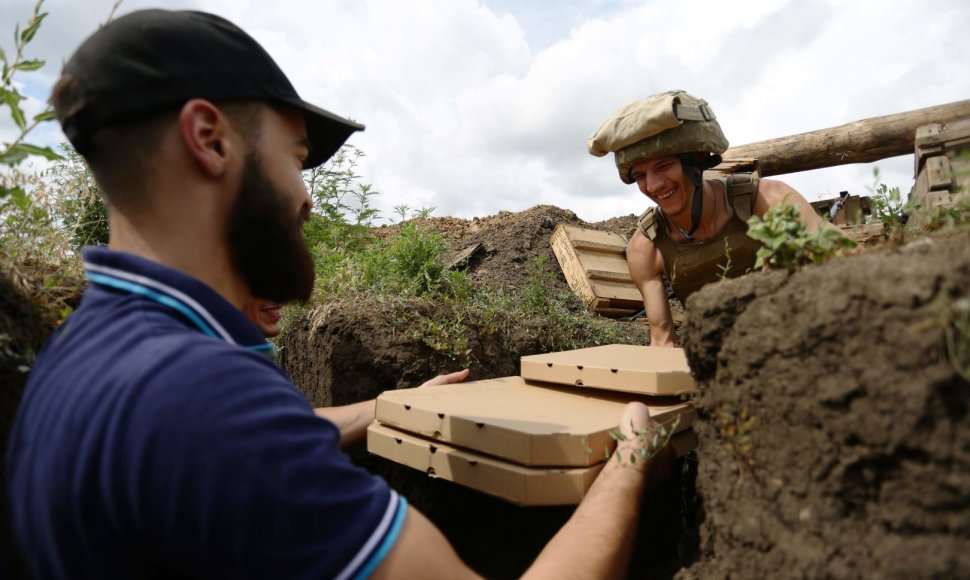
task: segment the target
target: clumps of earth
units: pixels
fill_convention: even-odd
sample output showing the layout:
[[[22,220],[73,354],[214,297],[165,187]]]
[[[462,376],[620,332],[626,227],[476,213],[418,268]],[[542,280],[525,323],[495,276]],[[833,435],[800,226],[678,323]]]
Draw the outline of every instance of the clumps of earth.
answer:
[[[698,385],[698,451],[678,463],[668,478],[652,488],[644,503],[630,577],[970,577],[970,383],[955,370],[953,344],[970,353],[970,337],[945,333],[952,328],[953,304],[970,296],[970,237],[965,233],[877,247],[794,273],[757,273],[713,284],[691,297],[681,338]],[[396,330],[385,310],[327,303],[311,309],[282,338],[282,365],[314,405],[342,404],[375,396],[385,389],[414,386],[437,373],[457,369],[457,363]],[[382,475],[442,529],[466,562],[488,578],[518,577],[571,514],[572,508],[521,508],[377,458],[360,448],[351,451],[355,461]],[[457,251],[479,242],[484,246],[466,266],[473,283],[521,287],[529,277],[529,261],[541,254],[558,271],[548,240],[557,223],[609,229],[628,237],[635,227],[635,215],[588,225],[565,209],[542,206],[478,219],[430,218],[417,225],[439,231]],[[0,314],[10,353],[50,331],[36,307],[30,284],[11,282],[10,268],[0,268]],[[518,357],[536,352],[539,344],[526,330],[509,342],[470,329],[469,342],[477,362],[473,379],[518,374]],[[19,371],[5,366],[3,436],[10,429],[10,404],[18,399],[23,382],[8,383]],[[631,342],[646,343],[646,325],[626,324]],[[398,226],[376,228],[377,235],[392,236]],[[563,292],[568,288],[561,274],[552,283]]]
[[[629,239],[637,226],[637,217],[632,214],[594,223],[584,222],[571,211],[548,205],[540,205],[521,212],[502,211],[495,215],[481,218],[465,219],[450,217],[434,217],[412,221],[418,227],[438,232],[445,238],[456,253],[475,244],[482,244],[482,249],[469,260],[467,268],[471,282],[480,285],[493,285],[509,290],[521,287],[529,277],[529,261],[543,255],[551,265],[557,262],[549,242],[554,229],[560,223],[614,232]],[[394,236],[400,231],[400,223],[374,228],[375,235],[382,238]],[[557,290],[568,291],[568,285],[561,273],[555,281]]]
[[[702,546],[697,561],[684,571],[684,577],[869,577],[970,578],[970,382],[956,371],[953,359],[970,355],[970,336],[954,334],[955,303],[970,296],[970,240],[966,234],[947,238],[924,238],[898,248],[885,248],[794,273],[776,272],[751,275],[707,287],[689,300],[684,345],[700,390],[697,430],[699,436],[697,490],[703,513],[698,526]]]

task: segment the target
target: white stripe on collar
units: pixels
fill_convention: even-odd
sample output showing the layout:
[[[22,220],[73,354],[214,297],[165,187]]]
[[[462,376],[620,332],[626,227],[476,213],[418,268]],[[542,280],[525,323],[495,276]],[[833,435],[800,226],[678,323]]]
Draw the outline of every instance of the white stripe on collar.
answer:
[[[182,302],[193,310],[202,318],[225,340],[231,344],[237,344],[232,337],[205,308],[189,296],[178,290],[149,277],[133,274],[127,271],[94,264],[84,261],[84,267],[88,270],[113,276],[125,280],[143,285],[165,293]]]

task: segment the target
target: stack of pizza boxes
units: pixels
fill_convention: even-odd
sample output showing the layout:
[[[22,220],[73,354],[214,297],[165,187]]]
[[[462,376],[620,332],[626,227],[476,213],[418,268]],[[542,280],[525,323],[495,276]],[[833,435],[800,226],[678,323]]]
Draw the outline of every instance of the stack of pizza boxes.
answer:
[[[376,420],[368,430],[368,451],[379,456],[520,505],[566,505],[579,503],[616,446],[615,434],[624,404],[635,400],[644,402],[678,454],[683,455],[696,447],[696,437],[691,429],[695,416],[689,397],[694,391],[694,384],[682,349],[625,345],[607,346],[521,357],[521,376],[384,392],[376,401]]]

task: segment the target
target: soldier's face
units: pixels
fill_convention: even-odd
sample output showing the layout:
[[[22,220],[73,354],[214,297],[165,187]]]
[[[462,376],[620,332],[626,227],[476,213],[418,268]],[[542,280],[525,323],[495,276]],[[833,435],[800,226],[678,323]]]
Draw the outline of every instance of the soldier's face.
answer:
[[[673,216],[688,209],[687,202],[693,186],[689,178],[684,172],[680,159],[676,156],[672,155],[640,162],[631,168],[631,175],[635,180],[640,191],[660,207],[665,214]]]

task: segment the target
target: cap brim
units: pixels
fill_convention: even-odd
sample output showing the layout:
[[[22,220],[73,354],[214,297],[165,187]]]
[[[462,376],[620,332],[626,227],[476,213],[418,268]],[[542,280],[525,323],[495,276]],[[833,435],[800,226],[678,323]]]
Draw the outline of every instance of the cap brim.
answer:
[[[293,107],[304,113],[307,129],[307,135],[310,147],[310,151],[303,168],[311,169],[324,163],[334,155],[353,133],[364,130],[365,126],[337,115],[299,99],[283,101],[288,105]]]

